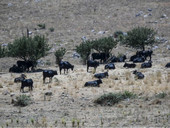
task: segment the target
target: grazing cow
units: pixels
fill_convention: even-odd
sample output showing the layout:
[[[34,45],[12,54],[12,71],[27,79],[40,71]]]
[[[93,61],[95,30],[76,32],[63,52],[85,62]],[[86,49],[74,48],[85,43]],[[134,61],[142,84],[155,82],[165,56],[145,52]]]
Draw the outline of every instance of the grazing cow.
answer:
[[[114,63],[110,63],[106,65],[105,64],[105,69],[115,69],[115,67]]]
[[[95,70],[99,65],[99,62],[91,60],[88,60],[87,63],[87,73],[89,69],[89,67],[94,67]]]
[[[9,70],[9,72],[19,73],[24,72],[24,69],[22,68],[17,67],[19,66],[13,65]]]
[[[153,51],[151,50],[148,50],[144,51],[137,51],[136,54],[137,55],[141,57],[144,57],[146,61],[147,57],[150,57],[150,62],[152,58],[152,56],[151,58]]]
[[[94,75],[94,77],[99,78],[97,79],[102,79],[108,77],[108,75],[109,77],[108,72],[103,72],[105,73],[99,73]]]
[[[68,73],[68,69],[72,68],[71,69],[73,72],[74,66],[75,65],[71,65],[68,61],[62,61],[59,63],[59,67],[60,73],[61,75],[61,70],[64,69],[64,75],[65,73],[65,69],[67,69],[67,73]]]
[[[53,81],[52,80],[52,78],[54,75],[58,75],[57,72],[58,71],[48,70],[44,70],[43,73],[43,83],[45,83],[45,78],[48,77],[49,77],[49,82]]]
[[[145,61],[145,58],[143,57],[138,57],[134,59],[133,58],[133,63],[140,63]]]
[[[90,86],[93,87],[99,87],[99,84],[103,83],[102,82],[102,80],[100,78],[99,80],[91,81],[85,83],[84,87]]]
[[[141,68],[151,68],[152,66],[152,61],[149,61],[141,64]]]
[[[125,63],[123,67],[130,68],[135,68],[136,66],[136,64],[131,63],[133,64]]]
[[[22,92],[24,92],[24,87],[29,87],[29,91],[32,91],[33,89],[33,80],[31,79],[23,79],[25,80],[21,81],[21,84],[20,93],[22,89]]]
[[[109,58],[109,54],[103,53],[92,53],[92,58],[93,60],[100,59],[100,63],[102,63],[107,62],[105,61]]]
[[[144,77],[144,76],[140,71],[139,73],[136,69],[134,72],[133,70],[133,74],[135,74],[138,79],[143,79]]]
[[[21,76],[14,79],[15,84],[16,83],[21,82],[26,78],[26,75],[25,74],[21,74]]]
[[[28,72],[30,67],[31,67],[31,71],[35,66],[35,65],[33,61],[17,61],[17,64],[19,68],[23,68],[24,70]]]
[[[167,68],[170,68],[170,63],[168,63],[164,66]]]

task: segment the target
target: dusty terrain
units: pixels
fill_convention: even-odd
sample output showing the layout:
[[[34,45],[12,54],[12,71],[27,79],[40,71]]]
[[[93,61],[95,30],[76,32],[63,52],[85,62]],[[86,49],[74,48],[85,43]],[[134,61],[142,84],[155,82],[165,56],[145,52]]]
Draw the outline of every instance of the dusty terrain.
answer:
[[[0,44],[7,44],[26,33],[27,27],[33,35],[38,34],[44,34],[48,39],[49,44],[52,45],[51,54],[41,59],[45,63],[36,68],[49,69],[56,69],[55,58],[53,53],[57,49],[62,46],[66,48],[67,52],[63,59],[69,61],[76,66],[73,73],[71,70],[67,75],[58,75],[53,78],[52,83],[48,83],[48,78],[44,85],[42,81],[42,73],[25,73],[28,78],[32,78],[34,82],[34,88],[31,93],[25,88],[26,94],[31,96],[33,103],[25,107],[20,108],[12,105],[11,100],[22,93],[20,91],[20,85],[13,82],[15,77],[17,77],[21,74],[8,73],[9,67],[16,63],[17,58],[0,58],[0,127],[67,127],[71,127],[74,118],[80,122],[80,127],[166,127],[170,127],[170,70],[164,67],[166,63],[170,61],[170,51],[168,45],[170,46],[170,0],[125,0],[121,1],[117,0],[14,0],[0,0]],[[72,57],[76,45],[82,42],[81,38],[85,35],[87,39],[93,39],[106,36],[111,35],[118,30],[127,31],[137,26],[146,26],[154,28],[157,32],[160,43],[152,47],[154,52],[153,59],[153,67],[149,69],[140,69],[140,64],[138,64],[137,69],[146,75],[143,80],[136,80],[131,72],[135,69],[127,69],[123,68],[123,63],[117,63],[115,70],[109,72],[109,78],[103,79],[103,83],[100,88],[87,88],[83,87],[86,81],[94,80],[92,72],[86,73],[86,66],[81,64],[81,59]],[[94,104],[93,101],[100,96],[112,92],[122,92],[126,90],[135,93],[138,97],[134,99],[128,99],[117,104],[111,107],[102,106]],[[129,57],[134,54],[135,50],[118,45],[112,52],[113,54],[124,53]],[[44,101],[44,92],[52,92],[53,95]],[[168,95],[163,99],[156,97],[156,95],[163,92]],[[95,72],[104,72],[104,65],[100,65]],[[46,24],[46,29],[40,29],[36,24]],[[54,28],[54,33],[48,30],[52,27]],[[152,8],[152,12],[147,10]],[[66,126],[61,123],[66,122]],[[47,62],[51,62],[47,66]],[[135,16],[140,13],[140,16]],[[151,16],[147,15],[151,13]]]

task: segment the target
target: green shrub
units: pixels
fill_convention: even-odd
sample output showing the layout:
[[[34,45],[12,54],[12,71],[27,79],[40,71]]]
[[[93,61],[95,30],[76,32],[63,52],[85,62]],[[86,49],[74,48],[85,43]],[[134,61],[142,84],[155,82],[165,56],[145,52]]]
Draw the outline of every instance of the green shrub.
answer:
[[[48,29],[51,31],[49,32],[54,32],[54,28],[52,27]]]
[[[31,103],[31,99],[30,96],[25,95],[21,95],[16,97],[16,102],[14,104],[15,106],[19,106],[23,107],[29,105]]]
[[[47,42],[47,39],[43,36],[37,35],[33,37],[28,37],[24,36],[20,38],[14,40],[14,42],[9,44],[8,47],[8,55],[11,57],[15,57],[25,60],[23,61],[28,61],[28,60],[32,61],[36,61],[35,62],[42,57],[46,56],[47,54],[48,49],[49,51],[49,46]]]
[[[114,47],[116,47],[117,43],[116,39],[115,41],[113,37],[109,36],[110,37],[104,37],[91,41],[92,47],[94,49],[100,53],[102,52],[108,54],[111,52]]]
[[[6,48],[1,46],[1,43],[0,46],[0,58],[2,58],[6,56],[7,54],[7,49]]]
[[[37,26],[41,29],[45,29],[46,27],[46,25],[44,24],[38,24]]]
[[[81,55],[79,56],[82,58],[83,62],[83,64],[86,64],[86,60],[87,61],[90,54],[91,53],[92,45],[91,41],[87,40],[84,44],[84,42],[77,46],[76,47],[76,52]]]
[[[65,48],[62,48],[58,49],[55,53],[56,60],[56,64],[60,65],[59,64],[61,60],[62,60],[64,55],[65,55],[66,51],[66,49]]]
[[[111,106],[123,100],[128,98],[132,98],[137,97],[135,96],[137,95],[130,92],[126,91],[123,93],[113,93],[105,94],[101,96],[96,100],[94,102],[98,104],[106,106],[105,105]]]
[[[125,38],[122,42],[122,44],[126,44],[125,45],[136,49],[140,49],[145,50],[145,46],[148,45],[152,45],[156,42],[155,39],[156,32],[153,29],[145,27],[139,27],[135,28],[127,32],[127,36]]]
[[[160,93],[155,96],[158,98],[164,98],[168,95],[164,92]]]

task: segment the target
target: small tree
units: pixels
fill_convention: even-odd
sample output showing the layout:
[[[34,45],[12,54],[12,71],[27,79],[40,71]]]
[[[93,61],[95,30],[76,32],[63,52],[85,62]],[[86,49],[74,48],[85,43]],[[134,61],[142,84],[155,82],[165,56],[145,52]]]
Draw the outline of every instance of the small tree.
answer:
[[[105,52],[103,53],[109,54],[112,50],[115,46],[116,48],[117,42],[118,41],[115,41],[113,37],[109,36],[110,37],[105,37],[98,39],[97,39],[93,41],[92,42],[93,46],[91,47],[94,49],[100,53],[101,52]]]
[[[47,55],[47,51],[49,50],[49,45],[47,43],[47,39],[43,36],[35,35],[37,36],[32,37],[28,37],[24,36],[18,39],[15,39],[14,42],[8,45],[8,55],[12,57],[16,57],[25,60],[23,61],[28,61],[28,60],[36,62],[36,61],[42,57],[45,57],[43,56]]]
[[[0,58],[2,58],[6,56],[7,49],[4,47],[3,48],[0,44]]]
[[[56,60],[56,64],[60,65],[59,64],[61,60],[62,60],[64,55],[65,55],[66,51],[66,49],[65,48],[61,48],[59,49],[55,52]]]
[[[138,27],[136,28],[135,28],[127,32],[127,36],[125,38],[122,42],[124,44],[130,47],[132,47],[136,49],[142,49],[143,51],[145,50],[145,46],[147,45],[151,45],[155,43],[155,36],[156,32],[153,29],[145,27]]]
[[[86,43],[81,43],[80,45],[76,46],[76,52],[79,53],[82,59],[84,64],[86,64],[86,60],[87,61],[90,54],[91,53],[92,45],[91,41],[87,40],[89,41],[84,42]]]

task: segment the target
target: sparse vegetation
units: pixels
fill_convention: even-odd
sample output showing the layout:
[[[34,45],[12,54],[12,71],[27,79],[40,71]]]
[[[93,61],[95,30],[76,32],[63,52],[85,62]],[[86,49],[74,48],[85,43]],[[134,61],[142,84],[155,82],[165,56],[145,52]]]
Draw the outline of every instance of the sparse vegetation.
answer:
[[[25,61],[33,61],[35,62],[42,57],[46,56],[47,54],[48,49],[49,51],[49,47],[47,43],[47,39],[43,36],[37,35],[33,37],[28,37],[24,36],[20,38],[14,40],[14,42],[9,44],[8,47],[8,54],[10,57],[14,57],[22,59]]]
[[[116,39],[115,41],[113,37],[109,36],[110,37],[105,37],[94,40],[91,41],[92,47],[94,49],[100,53],[101,52],[108,54],[110,54],[113,48],[116,47],[117,43]]]
[[[54,28],[52,27],[48,29],[51,31],[49,32],[54,32]]]
[[[126,35],[125,39],[121,42],[127,46],[132,47],[138,49],[140,49],[145,50],[145,46],[148,45],[152,45],[156,42],[155,39],[156,31],[155,33],[154,29],[149,28],[145,27],[137,27],[127,32],[127,37]]]
[[[66,51],[66,49],[65,48],[62,48],[58,49],[55,53],[56,60],[56,64],[60,65],[59,64],[61,60],[62,60],[64,55],[65,55]]]
[[[31,99],[30,96],[25,95],[21,95],[16,97],[16,102],[14,102],[15,107],[16,106],[19,106],[24,107],[30,104],[31,103]]]
[[[91,53],[92,45],[91,41],[87,40],[89,41],[84,42],[86,43],[81,43],[80,45],[76,46],[76,52],[79,53],[83,61],[83,64],[86,64],[86,60],[87,61],[90,54]]]
[[[44,24],[38,24],[37,26],[41,29],[45,29],[46,27],[46,25]]]
[[[164,92],[160,93],[155,96],[158,98],[164,98],[168,95]]]
[[[7,49],[6,48],[1,46],[1,43],[0,46],[0,58],[2,58],[6,56],[7,56]]]
[[[95,99],[95,103],[105,106],[108,105],[106,106],[111,106],[121,101],[122,100],[129,98],[135,98],[136,96],[136,94],[134,94],[131,92],[126,91],[123,93],[113,93],[105,94],[101,96],[96,100]]]

